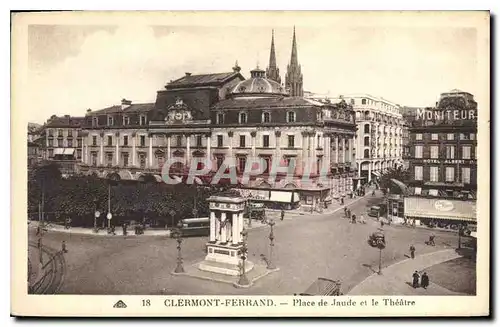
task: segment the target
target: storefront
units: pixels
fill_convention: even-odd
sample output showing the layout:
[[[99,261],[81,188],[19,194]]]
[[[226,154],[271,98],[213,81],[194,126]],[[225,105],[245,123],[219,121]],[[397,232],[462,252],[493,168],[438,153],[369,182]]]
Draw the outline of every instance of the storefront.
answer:
[[[440,224],[453,226],[463,223],[468,223],[477,224],[477,217],[476,202],[474,201],[447,199],[442,199],[419,197],[406,197],[404,200],[404,213],[405,219],[413,219],[418,220],[425,224],[436,222]]]

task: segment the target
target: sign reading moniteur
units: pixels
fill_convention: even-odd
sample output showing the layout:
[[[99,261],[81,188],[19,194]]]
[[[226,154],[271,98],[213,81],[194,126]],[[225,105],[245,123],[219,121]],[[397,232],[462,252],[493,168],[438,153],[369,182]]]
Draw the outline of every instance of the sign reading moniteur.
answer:
[[[417,120],[447,121],[470,120],[477,120],[477,110],[473,109],[452,109],[454,110],[448,109],[442,110],[436,109],[432,110],[424,109],[418,109],[416,116]]]

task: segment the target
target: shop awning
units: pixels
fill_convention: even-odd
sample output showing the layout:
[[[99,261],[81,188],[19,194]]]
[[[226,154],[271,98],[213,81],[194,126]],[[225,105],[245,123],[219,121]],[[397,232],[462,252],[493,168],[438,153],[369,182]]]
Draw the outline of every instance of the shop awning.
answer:
[[[378,177],[380,177],[381,173],[380,175],[380,172],[376,171],[372,171],[372,174]]]
[[[270,201],[286,203],[291,203],[292,201],[292,193],[293,195],[293,202],[299,202],[300,198],[299,199],[299,194],[296,192],[273,191],[272,191],[269,199]]]
[[[443,199],[434,199],[415,197],[407,197],[404,201],[404,212],[406,217],[437,219],[443,219],[475,222],[477,219],[476,201],[453,200]]]
[[[65,150],[64,148],[63,155],[74,155],[75,149],[73,148],[66,148]]]
[[[54,151],[54,155],[63,155],[64,153],[64,148],[55,148]]]

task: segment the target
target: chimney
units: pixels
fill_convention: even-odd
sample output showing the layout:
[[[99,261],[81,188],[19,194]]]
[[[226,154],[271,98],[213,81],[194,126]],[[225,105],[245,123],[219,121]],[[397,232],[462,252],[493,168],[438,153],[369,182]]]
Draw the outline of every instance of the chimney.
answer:
[[[191,76],[191,73],[190,72],[186,72],[185,75],[187,77]]]
[[[89,107],[86,112],[89,113],[92,111]]]
[[[241,67],[239,67],[238,62],[237,60],[235,63],[235,66],[232,68],[234,73],[239,73],[241,71]]]
[[[121,108],[122,110],[130,106],[132,103],[131,101],[124,98],[121,101]]]

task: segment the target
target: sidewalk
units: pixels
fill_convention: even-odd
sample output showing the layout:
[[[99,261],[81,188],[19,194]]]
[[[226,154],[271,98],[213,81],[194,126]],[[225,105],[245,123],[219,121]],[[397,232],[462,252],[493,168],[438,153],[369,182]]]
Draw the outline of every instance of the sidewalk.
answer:
[[[448,249],[446,250],[438,251],[417,256],[413,259],[408,259],[404,260],[382,269],[382,276],[375,273],[354,287],[347,295],[385,295],[389,296],[394,295],[402,296],[425,295],[465,295],[463,294],[454,292],[432,283],[432,276],[429,277],[431,282],[427,290],[420,288],[414,289],[411,285],[413,271],[421,271],[431,266],[454,259],[461,257],[454,249]]]

